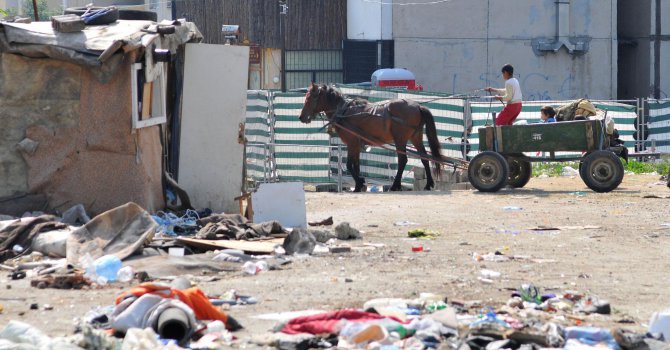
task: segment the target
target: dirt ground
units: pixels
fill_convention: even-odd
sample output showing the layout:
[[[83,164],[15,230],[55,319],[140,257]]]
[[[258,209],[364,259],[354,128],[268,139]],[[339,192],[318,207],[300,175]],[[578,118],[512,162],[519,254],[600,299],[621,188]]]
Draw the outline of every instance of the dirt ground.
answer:
[[[307,193],[307,221],[320,220],[332,216],[336,224],[345,221],[362,231],[363,240],[345,242],[356,248],[352,252],[296,259],[279,269],[251,276],[238,271],[223,273],[218,281],[197,283],[206,293],[219,294],[231,289],[258,299],[258,304],[232,307],[229,311],[246,329],[236,334],[242,340],[270,329],[275,323],[252,318],[259,314],[310,309],[331,310],[346,307],[361,307],[366,300],[382,297],[414,298],[421,292],[442,293],[450,299],[479,300],[484,305],[500,305],[507,301],[511,291],[524,283],[532,283],[546,291],[574,290],[595,295],[610,302],[613,309],[612,322],[628,316],[637,322],[626,327],[642,330],[652,313],[670,306],[670,224],[670,189],[659,183],[659,175],[626,175],[618,190],[603,195],[590,191],[579,178],[533,178],[525,188],[489,194],[474,191],[379,193]],[[93,308],[111,304],[115,296],[130,285],[117,284],[96,290],[41,290],[29,287],[29,280],[11,281],[4,276],[0,280],[0,303],[5,307],[0,317],[0,327],[12,319],[25,321],[54,336],[72,334],[74,318],[83,316]],[[477,262],[472,257],[474,252],[482,254],[497,250],[507,255],[527,257],[504,262]],[[433,240],[411,240],[406,233],[415,227],[438,231],[440,236]],[[498,271],[503,275],[489,285],[477,279],[482,268]],[[53,310],[28,310],[31,303],[52,304]],[[559,231],[532,231],[536,226],[563,226]],[[395,226],[395,222],[414,221],[414,226]],[[424,252],[411,252],[411,246],[424,246]],[[364,243],[384,244],[384,247],[364,247]],[[647,195],[655,195],[662,198],[643,198]],[[522,210],[510,210],[505,207],[518,207]]]

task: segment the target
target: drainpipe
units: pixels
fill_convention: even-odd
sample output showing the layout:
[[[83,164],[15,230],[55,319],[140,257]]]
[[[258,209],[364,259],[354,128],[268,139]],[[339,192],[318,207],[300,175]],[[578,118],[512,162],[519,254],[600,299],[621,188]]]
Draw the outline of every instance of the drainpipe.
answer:
[[[557,9],[556,11],[557,15],[556,24],[557,29],[556,30],[558,41],[563,42],[569,42],[570,18],[570,0],[556,0]]]
[[[656,99],[660,99],[661,69],[661,65],[660,61],[661,57],[661,33],[662,35],[661,26],[661,0],[655,0],[655,22],[654,45],[653,53],[654,55],[654,78],[653,97]]]
[[[534,38],[531,43],[534,53],[539,56],[543,56],[549,52],[557,53],[564,45],[570,55],[580,55],[588,52],[589,48],[590,37],[582,36],[583,37],[570,36],[570,0],[556,0],[556,33],[554,38]]]

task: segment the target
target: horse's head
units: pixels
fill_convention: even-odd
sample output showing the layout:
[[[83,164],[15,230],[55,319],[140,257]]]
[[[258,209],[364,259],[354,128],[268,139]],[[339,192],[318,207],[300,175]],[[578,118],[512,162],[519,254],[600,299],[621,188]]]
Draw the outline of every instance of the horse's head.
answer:
[[[322,86],[316,85],[312,83],[305,96],[305,102],[299,117],[300,121],[304,123],[310,123],[312,119],[314,119],[316,114],[324,111],[325,109],[322,102],[322,98],[325,94],[325,90]]]

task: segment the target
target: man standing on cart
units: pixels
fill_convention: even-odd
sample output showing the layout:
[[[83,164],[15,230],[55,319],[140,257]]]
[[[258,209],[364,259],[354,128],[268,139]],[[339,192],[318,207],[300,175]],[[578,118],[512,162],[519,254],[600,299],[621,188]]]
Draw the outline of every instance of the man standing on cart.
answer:
[[[495,126],[506,125],[511,125],[521,112],[522,106],[522,94],[520,85],[517,79],[513,77],[514,69],[511,64],[507,64],[502,67],[502,75],[505,82],[505,88],[500,89],[488,87],[483,90],[490,92],[494,92],[497,94],[495,98],[500,101],[506,103],[506,105],[497,117],[495,121]]]

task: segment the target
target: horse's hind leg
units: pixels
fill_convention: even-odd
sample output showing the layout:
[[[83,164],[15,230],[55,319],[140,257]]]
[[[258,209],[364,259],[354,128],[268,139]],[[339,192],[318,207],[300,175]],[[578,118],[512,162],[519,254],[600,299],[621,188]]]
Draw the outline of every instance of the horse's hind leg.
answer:
[[[406,153],[406,144],[400,144],[396,143],[396,150],[398,154],[398,169],[393,183],[389,191],[402,191],[401,183],[402,179],[402,175],[408,159]]]
[[[419,133],[413,136],[411,140],[412,143],[421,157],[421,162],[424,167],[427,181],[424,190],[430,190],[435,186],[430,167],[429,161],[426,159],[427,153],[425,147],[422,140],[423,134]]]

